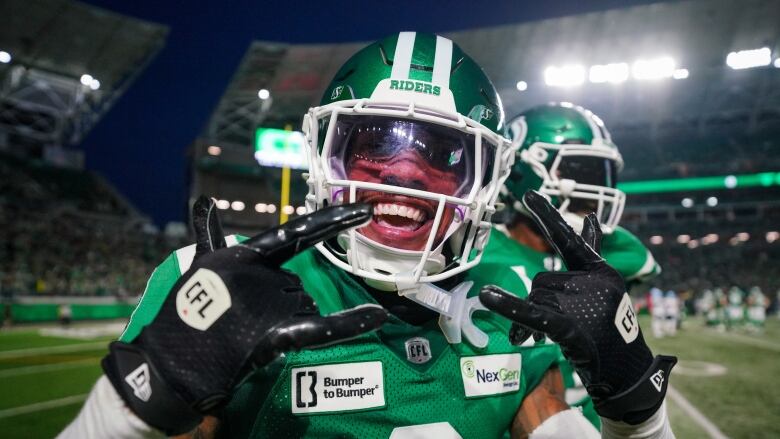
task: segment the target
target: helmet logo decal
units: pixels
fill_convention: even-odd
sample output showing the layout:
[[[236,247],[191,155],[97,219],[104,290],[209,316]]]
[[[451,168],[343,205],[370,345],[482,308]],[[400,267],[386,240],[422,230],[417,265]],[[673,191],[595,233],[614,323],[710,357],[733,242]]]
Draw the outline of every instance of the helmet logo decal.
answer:
[[[441,87],[439,86],[428,83],[418,81],[406,80],[390,80],[390,90],[402,90],[434,95],[439,96],[441,92]]]
[[[482,111],[480,115],[480,120],[485,119],[491,119],[493,116],[494,112],[490,109],[486,107],[482,110]]]
[[[332,92],[331,95],[331,99],[334,100],[340,97],[343,92],[344,88],[344,86],[342,85],[338,85],[340,86],[335,87]]]

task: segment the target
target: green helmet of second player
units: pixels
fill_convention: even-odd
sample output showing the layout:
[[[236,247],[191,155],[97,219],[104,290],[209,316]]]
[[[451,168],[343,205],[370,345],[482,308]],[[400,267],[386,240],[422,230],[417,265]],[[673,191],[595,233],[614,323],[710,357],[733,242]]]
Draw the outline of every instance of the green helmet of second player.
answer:
[[[515,163],[502,191],[505,203],[515,212],[523,213],[523,207],[519,201],[527,190],[536,190],[549,197],[570,225],[577,230],[581,230],[583,216],[590,212],[596,212],[605,233],[611,233],[620,221],[625,201],[625,194],[616,188],[618,172],[623,168],[623,160],[602,120],[587,109],[565,102],[559,102],[534,107],[518,115],[507,124],[507,135],[518,149]]]

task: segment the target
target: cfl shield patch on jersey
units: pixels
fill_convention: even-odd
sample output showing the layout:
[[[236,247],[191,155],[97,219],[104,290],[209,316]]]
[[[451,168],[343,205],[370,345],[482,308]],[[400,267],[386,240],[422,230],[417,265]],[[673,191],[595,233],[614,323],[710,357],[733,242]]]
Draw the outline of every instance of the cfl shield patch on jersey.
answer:
[[[461,372],[466,398],[492,395],[517,391],[520,387],[521,355],[517,353],[462,357],[460,360]]]
[[[371,409],[385,407],[385,402],[383,364],[379,361],[347,363],[291,368],[291,407],[292,413],[301,415]]]
[[[429,341],[427,339],[420,337],[415,337],[405,341],[405,349],[408,362],[409,361],[416,364],[422,364],[428,362],[432,357],[430,345]]]

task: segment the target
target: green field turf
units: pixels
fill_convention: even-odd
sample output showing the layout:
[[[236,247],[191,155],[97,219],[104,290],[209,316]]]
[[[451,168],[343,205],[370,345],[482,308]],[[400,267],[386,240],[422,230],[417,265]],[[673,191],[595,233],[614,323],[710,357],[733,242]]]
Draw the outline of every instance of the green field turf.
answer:
[[[780,375],[780,319],[769,319],[764,335],[753,335],[742,331],[724,334],[704,327],[696,320],[690,320],[677,337],[656,340],[646,335],[654,352],[678,355],[682,366],[696,374],[695,362],[708,362],[726,368],[725,374],[718,376],[694,376],[675,373],[671,380],[672,386],[728,438],[780,438],[780,425],[777,421],[780,410],[780,390],[773,379]],[[106,352],[105,345],[110,337],[100,337],[88,339],[42,336],[36,328],[0,331],[0,438],[51,438],[76,415],[83,400],[100,373],[99,360]],[[672,425],[678,439],[710,437],[673,399],[667,398]],[[643,327],[650,327],[645,317]]]

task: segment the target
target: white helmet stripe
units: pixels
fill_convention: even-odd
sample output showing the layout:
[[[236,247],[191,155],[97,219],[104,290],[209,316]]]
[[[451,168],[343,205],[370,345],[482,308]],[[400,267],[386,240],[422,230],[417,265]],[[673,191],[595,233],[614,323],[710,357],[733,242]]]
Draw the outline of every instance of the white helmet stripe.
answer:
[[[432,83],[440,85],[444,88],[449,88],[452,58],[452,52],[453,48],[452,41],[446,38],[439,36],[437,36],[432,77]]]
[[[416,32],[400,32],[398,36],[395,52],[393,59],[393,64],[391,74],[391,78],[396,79],[408,79],[411,64],[412,56],[416,34]]]

